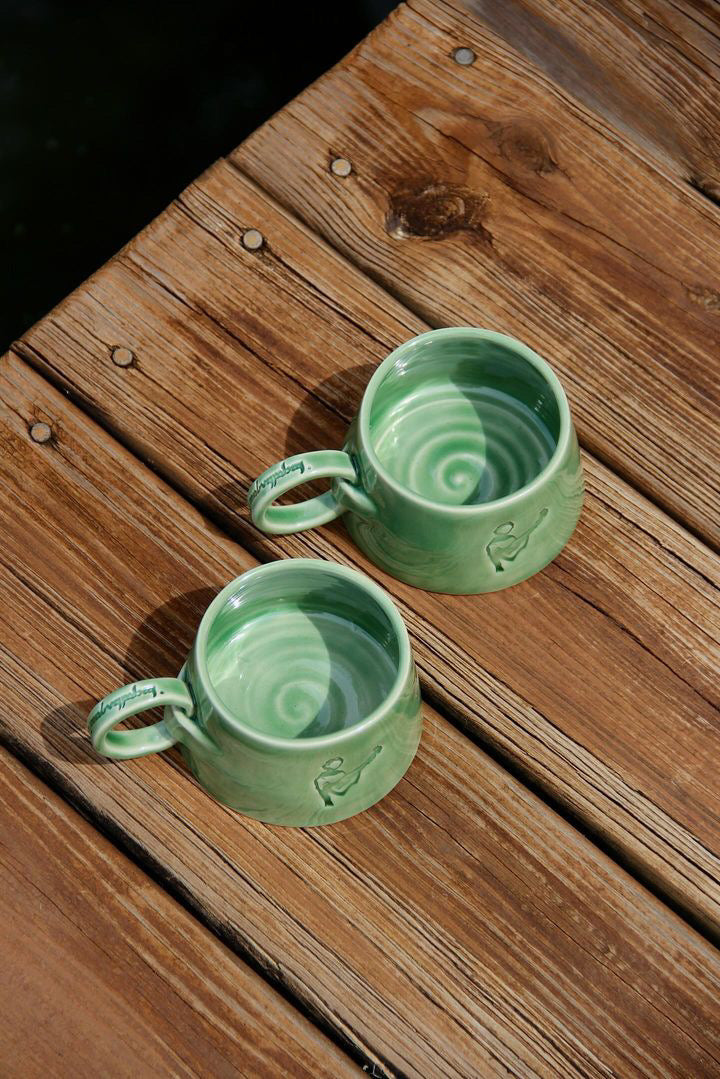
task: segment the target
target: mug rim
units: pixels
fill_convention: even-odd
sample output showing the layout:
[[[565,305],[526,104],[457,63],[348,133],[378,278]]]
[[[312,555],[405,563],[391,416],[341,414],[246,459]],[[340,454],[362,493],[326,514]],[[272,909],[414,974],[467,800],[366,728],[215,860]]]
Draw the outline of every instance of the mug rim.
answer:
[[[382,720],[394,706],[400,696],[412,667],[413,660],[407,627],[393,600],[379,585],[359,571],[326,560],[301,558],[281,559],[254,567],[228,583],[211,602],[202,616],[192,647],[195,669],[213,709],[229,732],[264,748],[301,750],[307,752],[326,747],[331,749],[347,741],[357,733],[368,731]],[[352,726],[332,733],[304,738],[290,738],[265,734],[250,726],[228,709],[216,693],[207,668],[206,644],[210,628],[218,612],[241,580],[287,571],[290,566],[293,570],[311,568],[348,581],[361,588],[377,603],[386,615],[398,641],[399,651],[396,676],[386,696],[375,709]]]
[[[510,506],[541,487],[559,468],[569,445],[573,425],[568,400],[562,385],[549,363],[527,345],[512,336],[480,327],[456,326],[430,330],[414,336],[396,347],[375,370],[364,392],[358,415],[360,435],[363,448],[376,472],[386,484],[407,500],[426,510],[462,517],[486,514],[499,508]],[[487,502],[465,505],[446,504],[424,497],[394,478],[380,461],[375,452],[370,432],[370,412],[377,390],[389,369],[393,367],[401,356],[425,338],[467,337],[467,336],[508,346],[536,369],[543,377],[553,392],[560,416],[560,428],[555,449],[543,469],[527,484],[508,495]]]

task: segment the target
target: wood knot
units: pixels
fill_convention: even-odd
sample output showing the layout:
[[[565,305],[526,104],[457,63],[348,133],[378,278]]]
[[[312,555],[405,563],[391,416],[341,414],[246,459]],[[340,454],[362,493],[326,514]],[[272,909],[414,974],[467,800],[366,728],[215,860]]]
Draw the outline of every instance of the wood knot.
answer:
[[[388,233],[395,238],[417,237],[431,239],[441,239],[460,231],[473,231],[491,244],[492,236],[482,224],[487,212],[489,200],[487,194],[475,192],[466,187],[439,182],[425,182],[419,185],[399,190],[390,196],[385,226]]]
[[[686,291],[689,298],[692,302],[702,307],[706,310],[715,313],[720,313],[720,292],[705,286],[698,285],[686,287]]]
[[[490,135],[502,157],[508,161],[540,176],[545,176],[557,170],[558,166],[554,150],[549,137],[536,126],[522,121],[512,121],[503,123],[493,123],[489,125]]]
[[[716,205],[720,205],[720,182],[715,178],[706,174],[697,174],[690,177],[689,182],[692,187]]]

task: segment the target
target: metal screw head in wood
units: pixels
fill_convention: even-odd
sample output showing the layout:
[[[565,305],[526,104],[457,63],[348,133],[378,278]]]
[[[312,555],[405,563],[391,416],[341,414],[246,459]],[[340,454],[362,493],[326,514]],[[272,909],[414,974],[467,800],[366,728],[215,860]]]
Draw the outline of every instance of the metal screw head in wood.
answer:
[[[352,165],[350,161],[344,158],[336,158],[331,163],[330,167],[333,174],[339,177],[347,177],[352,171]]]
[[[476,58],[476,55],[473,50],[468,47],[457,47],[452,54],[452,57],[457,64],[464,66],[468,66],[473,64]]]
[[[264,238],[262,234],[256,229],[247,229],[242,237],[242,243],[245,248],[252,251],[258,250],[263,246]]]
[[[31,439],[38,443],[47,443],[52,437],[52,430],[50,425],[44,422],[36,422],[31,425],[29,432]]]
[[[134,354],[130,349],[123,347],[117,347],[112,350],[111,357],[113,363],[120,367],[127,367],[133,364]]]

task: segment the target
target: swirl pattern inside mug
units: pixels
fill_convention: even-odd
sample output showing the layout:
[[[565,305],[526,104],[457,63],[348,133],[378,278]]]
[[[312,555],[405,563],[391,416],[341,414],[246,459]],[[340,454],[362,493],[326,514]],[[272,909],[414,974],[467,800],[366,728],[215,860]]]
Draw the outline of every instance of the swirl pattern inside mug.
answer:
[[[557,445],[560,421],[556,400],[542,373],[516,353],[492,341],[462,340],[453,347],[433,348],[433,342],[420,339],[411,363],[407,356],[390,371],[377,390],[370,421],[371,436],[377,457],[393,478],[416,493],[436,503],[451,505],[475,505],[503,498],[527,486],[546,467]]]

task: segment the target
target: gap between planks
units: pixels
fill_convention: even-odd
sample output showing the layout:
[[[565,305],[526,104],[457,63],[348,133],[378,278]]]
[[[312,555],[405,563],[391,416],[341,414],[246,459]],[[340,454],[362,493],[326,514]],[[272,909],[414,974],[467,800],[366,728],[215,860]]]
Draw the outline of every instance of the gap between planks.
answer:
[[[673,1061],[697,1075],[715,1059],[720,1041],[714,1004],[720,972],[718,955],[641,888],[428,708],[428,728],[412,771],[392,796],[350,823],[310,834],[247,821],[211,802],[169,757],[106,765],[96,760],[84,736],[77,745],[78,706],[53,711],[53,723],[36,730],[38,704],[77,696],[76,675],[67,673],[67,650],[87,668],[80,684],[106,688],[124,672],[109,650],[144,618],[143,647],[129,646],[125,675],[138,676],[143,665],[173,669],[194,631],[194,620],[175,612],[173,626],[147,620],[147,611],[177,591],[177,582],[214,584],[254,562],[18,359],[5,358],[7,480],[16,500],[5,577],[20,566],[50,586],[32,595],[16,575],[6,591],[5,615],[18,654],[30,657],[37,669],[9,671],[9,724],[23,748],[46,763],[94,815],[126,830],[125,839],[159,862],[164,879],[203,907],[229,941],[264,958],[266,968],[305,994],[347,1035],[353,1029],[371,1059],[390,1058],[391,1067],[423,1076],[494,1073],[508,1067],[514,1074],[552,1073],[631,1074],[645,1065],[660,1073]],[[57,440],[37,447],[27,437],[28,422],[40,410],[53,424]],[[178,533],[149,526],[145,506],[153,506],[160,519],[181,521]],[[41,626],[47,635],[41,652],[25,636],[24,625]],[[113,589],[106,603],[98,603],[110,579]],[[206,603],[193,592],[192,613]],[[38,504],[55,511],[38,520]]]
[[[354,1074],[354,1067],[382,1079],[392,1076],[402,1079],[401,1073],[384,1071],[377,1058],[370,1058],[355,1041],[347,1037],[304,997],[293,992],[274,966],[219,919],[214,918],[180,878],[168,872],[168,867],[159,857],[155,857],[109,814],[98,812],[98,805],[51,763],[48,757],[35,752],[25,743],[0,726],[0,747],[42,783],[67,807],[63,815],[76,812],[117,851],[119,857],[125,857],[173,902],[177,903],[197,924],[216,938],[220,948],[225,947],[262,982],[261,993],[269,992],[268,1003],[278,1007],[271,999],[274,994],[297,1014],[299,1023],[308,1022],[318,1037],[317,1052],[328,1054],[328,1079],[337,1079],[338,1075]],[[321,1057],[316,1055],[306,1074],[304,1061],[296,1057],[293,1068],[288,1060],[284,1065],[286,1075],[326,1075]],[[177,768],[186,782],[196,782],[189,773],[168,758],[168,766]],[[269,1079],[276,1079],[277,1072],[268,1073]],[[255,1070],[251,1077],[267,1073]],[[212,954],[212,947],[205,950],[205,955]],[[324,1046],[323,1038],[328,1038],[329,1046]],[[304,1052],[306,1047],[299,1044],[298,1049]]]
[[[256,536],[236,513],[245,483],[273,460],[302,412],[302,445],[284,446],[286,454],[330,438],[338,443],[367,376],[352,366],[359,354],[376,360],[389,349],[382,343],[424,328],[422,323],[224,162],[212,168],[114,260],[28,334],[27,356],[204,512],[215,512],[230,535]],[[715,854],[681,823],[689,800],[696,817],[709,811],[694,793],[705,799],[697,759],[684,761],[687,787],[680,801],[676,772],[684,747],[672,741],[672,769],[661,755],[639,779],[604,761],[628,733],[581,691],[574,702],[551,700],[548,718],[536,708],[535,686],[547,693],[543,668],[529,681],[511,642],[509,667],[502,655],[487,655],[498,681],[487,678],[480,655],[461,652],[460,627],[475,649],[474,604],[457,597],[446,603],[383,578],[409,621],[426,684],[440,685],[446,711],[457,719],[465,700],[464,724],[476,725],[504,754],[529,763],[554,797],[589,821],[589,829],[632,858],[639,874],[717,930]],[[716,559],[601,466],[587,460],[591,491],[579,529],[564,555],[529,584],[483,600],[485,611],[499,610],[501,619],[520,620],[544,657],[552,618],[530,633],[539,609],[593,637],[599,631],[590,614],[604,619],[599,657],[609,665],[607,686],[617,691],[627,652],[646,667],[630,667],[642,690],[618,700],[641,730],[660,686],[673,702],[672,723],[693,725],[684,687],[676,685],[685,666],[691,671],[700,714],[692,738],[706,738],[717,684],[710,645],[718,645],[699,627],[714,612]],[[335,528],[270,544],[269,552],[345,559],[373,573]],[[103,358],[105,348],[125,334],[138,349],[139,366],[120,375]],[[427,642],[439,640],[434,624],[443,624],[443,610],[462,620],[444,668]],[[238,230],[263,219],[269,239],[260,258],[243,253]],[[290,419],[305,387],[316,385],[312,411],[303,407]],[[557,674],[560,684],[567,682],[567,647]],[[599,759],[586,752],[600,727]],[[648,658],[659,664],[648,687]],[[671,784],[655,783],[658,767]],[[461,672],[453,683],[447,664]],[[177,380],[191,393],[177,394]],[[623,648],[613,640],[625,632]]]
[[[7,887],[0,890],[0,938],[3,961],[3,984],[0,993],[0,1070],[26,1078],[53,1075],[110,1075],[132,1079],[170,1074],[277,1079],[278,1075],[351,1079],[360,1070],[293,1006],[223,945],[100,834],[93,826],[3,748],[0,752],[0,874]],[[42,1034],[38,1037],[38,1014],[42,1014]]]
[[[555,84],[542,67],[543,54],[527,56],[514,47],[537,45],[536,32],[551,58],[554,33],[567,45],[571,75],[584,56],[569,40],[581,18],[540,0],[503,5],[476,3],[487,15],[487,25],[458,5],[416,0],[400,7],[346,58],[261,127],[230,155],[229,160],[430,325],[478,324],[516,334],[552,361],[570,393],[582,444],[714,549],[720,544],[720,474],[716,459],[718,363],[714,346],[720,298],[712,277],[720,271],[720,219],[715,208],[691,195],[689,185],[622,130],[611,127],[596,100],[597,115],[582,100],[582,86]],[[328,183],[326,161],[329,145],[354,162],[352,174]],[[449,57],[458,42],[475,47],[474,65],[460,69]],[[532,17],[527,8],[546,9],[545,18]],[[564,19],[567,41],[553,24]],[[597,77],[601,66],[588,60]]]
[[[544,786],[528,766],[500,748],[479,729],[470,725],[461,708],[454,709],[421,673],[424,698],[443,716],[510,775],[514,777],[548,807],[620,866],[713,946],[720,949],[720,928],[670,892],[664,890],[657,877],[644,871],[640,864],[585,820],[582,815]],[[12,349],[51,385],[63,390],[72,401],[182,498],[193,505],[228,538],[238,543],[261,563],[294,556],[279,546],[276,538],[230,522],[227,513],[201,499],[192,497],[185,486],[155,460],[147,456],[142,447],[122,428],[108,422],[105,414],[72,389],[68,389],[60,378],[53,378],[47,363],[22,341],[17,341]],[[295,557],[332,557],[336,552],[299,549]]]

